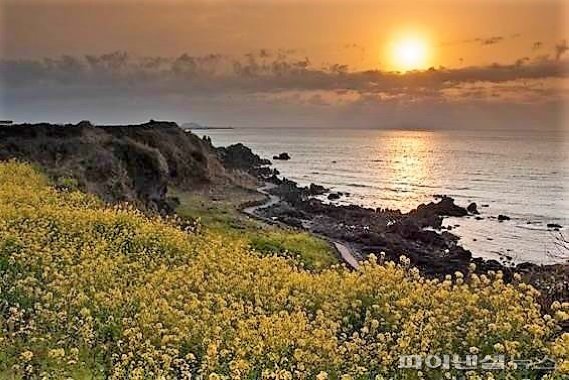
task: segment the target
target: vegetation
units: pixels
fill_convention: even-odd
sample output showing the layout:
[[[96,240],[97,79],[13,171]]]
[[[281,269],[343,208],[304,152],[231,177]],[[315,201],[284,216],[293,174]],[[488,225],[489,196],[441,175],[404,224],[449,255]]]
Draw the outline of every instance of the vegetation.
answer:
[[[373,257],[356,272],[337,267],[310,272],[288,258],[267,256],[251,250],[243,239],[213,230],[202,233],[182,228],[175,221],[150,218],[128,207],[106,207],[97,199],[76,191],[56,191],[45,178],[28,165],[13,163],[0,164],[0,378],[70,378],[157,379],[186,378],[198,374],[210,379],[295,379],[363,379],[376,378],[439,379],[465,373],[454,370],[401,370],[397,368],[400,354],[506,354],[508,359],[553,357],[559,366],[549,377],[559,379],[569,372],[569,334],[560,334],[556,321],[567,319],[569,305],[555,304],[553,316],[542,316],[535,301],[536,291],[523,283],[504,284],[500,272],[483,276],[461,272],[441,282],[422,278],[403,257],[400,264],[383,263]],[[466,371],[467,379],[536,377],[514,369],[511,362],[506,371]]]
[[[237,209],[241,204],[251,200],[248,196],[233,193],[230,200],[221,200],[215,201],[202,195],[178,191],[171,192],[180,200],[180,205],[176,210],[177,214],[186,219],[195,220],[208,231],[212,231],[224,235],[231,235],[232,239],[240,239],[252,249],[261,253],[286,257],[297,260],[308,269],[320,269],[327,268],[338,263],[338,259],[331,247],[327,242],[308,233],[291,229],[279,228],[267,225],[243,216]]]

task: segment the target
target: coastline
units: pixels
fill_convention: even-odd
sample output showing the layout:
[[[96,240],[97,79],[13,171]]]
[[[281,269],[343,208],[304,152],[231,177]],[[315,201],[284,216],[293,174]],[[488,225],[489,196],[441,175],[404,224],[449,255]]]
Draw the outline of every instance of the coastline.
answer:
[[[569,212],[565,188],[569,180],[569,172],[563,162],[569,158],[559,143],[553,144],[553,136],[527,136],[523,138],[493,133],[471,133],[415,132],[396,130],[353,130],[346,128],[323,131],[310,128],[281,131],[264,128],[228,131],[195,132],[200,136],[207,135],[217,147],[242,142],[260,156],[269,158],[286,151],[292,159],[274,161],[274,166],[282,175],[304,187],[317,183],[343,195],[340,199],[329,201],[326,196],[319,196],[323,201],[339,205],[356,205],[367,208],[390,208],[407,212],[422,203],[429,203],[437,193],[453,197],[456,203],[464,207],[473,202],[478,203],[480,215],[445,219],[445,227],[461,238],[460,244],[476,256],[501,261],[509,255],[515,263],[555,264],[560,261],[555,239],[569,227]],[[502,222],[497,219],[500,214],[509,216],[512,220]],[[564,227],[558,232],[547,224],[557,224]]]
[[[543,304],[547,307],[551,300],[569,301],[569,266],[565,264],[543,265],[524,263],[512,266],[496,261],[473,257],[472,253],[460,245],[458,236],[447,229],[442,230],[444,219],[450,217],[462,217],[475,213],[453,203],[453,198],[441,197],[438,201],[420,205],[409,213],[391,209],[374,209],[351,205],[336,205],[323,202],[317,198],[332,195],[328,189],[316,184],[304,187],[281,176],[268,159],[264,159],[242,143],[216,148],[209,137],[200,138],[192,133],[187,133],[175,123],[152,121],[141,125],[121,126],[95,126],[87,122],[75,125],[25,124],[0,128],[0,160],[20,160],[38,164],[60,189],[74,188],[100,196],[106,203],[129,202],[147,213],[175,214],[180,201],[167,190],[177,189],[186,194],[206,194],[211,202],[221,193],[231,194],[231,189],[245,189],[254,192],[256,188],[266,182],[273,184],[267,191],[274,200],[268,207],[254,210],[262,217],[328,240],[341,257],[343,250],[333,242],[339,243],[357,259],[365,260],[370,254],[380,255],[383,251],[386,260],[398,262],[401,256],[406,256],[410,265],[418,268],[425,277],[441,279],[459,272],[467,274],[475,263],[477,273],[503,271],[504,281],[511,281],[514,273],[521,273],[526,281],[542,291]],[[109,173],[120,173],[116,177]]]
[[[525,262],[515,264],[506,260],[502,262],[475,257],[458,243],[460,238],[442,226],[446,218],[460,218],[477,214],[476,209],[469,210],[455,204],[452,198],[441,195],[439,201],[420,205],[406,214],[398,210],[374,209],[351,205],[335,205],[325,203],[315,197],[330,193],[322,186],[313,183],[308,187],[301,187],[296,183],[273,173],[270,177],[260,176],[260,180],[265,181],[261,191],[270,199],[261,206],[249,208],[247,213],[266,222],[280,224],[306,231],[331,243],[346,265],[354,269],[353,262],[366,259],[370,254],[379,255],[389,261],[399,262],[404,255],[409,261],[409,265],[417,267],[425,277],[442,279],[457,272],[468,273],[474,268],[474,273],[481,274],[501,272],[505,282],[513,281],[514,274],[520,274],[524,280],[541,291],[541,304],[547,311],[553,300],[569,301],[569,265],[563,263],[542,265]]]

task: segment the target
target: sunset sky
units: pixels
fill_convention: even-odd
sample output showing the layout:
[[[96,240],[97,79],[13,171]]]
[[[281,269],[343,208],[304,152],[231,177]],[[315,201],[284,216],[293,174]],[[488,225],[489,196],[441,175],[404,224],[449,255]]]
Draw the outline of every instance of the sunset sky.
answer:
[[[0,0],[0,118],[72,122],[86,118],[98,122],[137,122],[152,118],[197,122],[210,125],[256,126],[463,128],[562,128],[565,124],[564,110],[569,95],[568,9],[569,1],[505,0],[424,1],[298,0],[232,1],[198,0]]]

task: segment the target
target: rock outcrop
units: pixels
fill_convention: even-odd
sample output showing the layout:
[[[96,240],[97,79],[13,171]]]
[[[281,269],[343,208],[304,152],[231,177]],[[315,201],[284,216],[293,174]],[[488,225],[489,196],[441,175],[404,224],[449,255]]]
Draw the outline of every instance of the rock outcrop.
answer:
[[[474,201],[467,206],[467,210],[470,214],[477,215],[479,214],[477,207],[477,205]]]
[[[328,192],[330,190],[323,186],[312,183],[311,183],[308,188],[308,194],[312,196],[315,196],[322,195]]]
[[[283,152],[278,155],[273,156],[273,159],[276,160],[289,160],[291,159],[290,155],[287,152]]]
[[[0,128],[0,160],[16,159],[37,164],[57,183],[71,177],[81,189],[96,194],[109,203],[127,201],[153,210],[165,210],[169,208],[165,196],[169,185],[189,190],[200,189],[217,184],[230,184],[236,181],[210,144],[191,133],[186,133],[174,123],[153,121],[140,125],[108,126],[95,126],[86,120],[78,124],[58,125],[44,123],[40,124],[14,124]]]
[[[419,205],[416,209],[410,212],[410,215],[421,218],[430,218],[436,216],[443,216],[462,217],[467,215],[468,211],[464,208],[455,204],[453,198],[444,195],[438,203],[431,202],[427,204],[423,204]]]
[[[236,144],[225,147],[214,148],[217,152],[219,157],[225,168],[233,170],[237,170],[251,174],[252,176],[261,180],[267,180],[279,174],[278,170],[270,168],[271,163],[270,160],[262,158],[258,155],[252,152],[252,150],[241,143]],[[207,141],[211,144],[210,140]]]

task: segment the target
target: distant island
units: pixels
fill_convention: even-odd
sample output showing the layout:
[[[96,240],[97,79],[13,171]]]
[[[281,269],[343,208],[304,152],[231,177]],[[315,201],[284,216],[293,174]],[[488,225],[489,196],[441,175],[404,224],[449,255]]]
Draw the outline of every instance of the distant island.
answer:
[[[234,129],[234,127],[228,126],[209,126],[201,125],[197,123],[193,122],[188,122],[190,123],[185,123],[181,125],[181,128],[185,130],[230,130]]]

